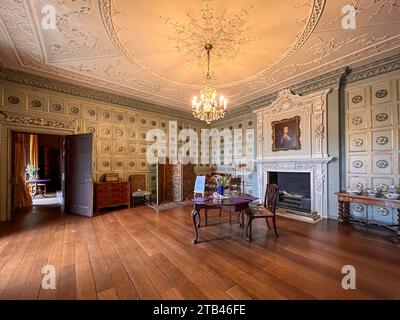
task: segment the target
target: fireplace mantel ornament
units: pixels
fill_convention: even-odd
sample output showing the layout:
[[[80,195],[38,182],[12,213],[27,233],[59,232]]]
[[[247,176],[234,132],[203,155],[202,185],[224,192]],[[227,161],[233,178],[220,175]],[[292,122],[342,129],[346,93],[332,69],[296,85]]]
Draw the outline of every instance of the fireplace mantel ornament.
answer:
[[[254,112],[257,116],[257,137],[258,141],[256,162],[257,166],[258,194],[261,200],[265,192],[265,187],[269,180],[267,175],[271,172],[309,172],[311,201],[311,212],[315,212],[325,218],[328,213],[328,164],[332,159],[328,154],[326,129],[327,125],[327,96],[331,90],[324,90],[301,96],[292,93],[288,88],[279,93],[275,101],[271,104]],[[280,140],[286,126],[289,138],[293,136],[292,130],[298,134],[298,145],[282,146]],[[292,120],[294,124],[287,124]],[[274,138],[271,144],[270,137]],[[301,134],[301,146],[300,143],[300,132]]]

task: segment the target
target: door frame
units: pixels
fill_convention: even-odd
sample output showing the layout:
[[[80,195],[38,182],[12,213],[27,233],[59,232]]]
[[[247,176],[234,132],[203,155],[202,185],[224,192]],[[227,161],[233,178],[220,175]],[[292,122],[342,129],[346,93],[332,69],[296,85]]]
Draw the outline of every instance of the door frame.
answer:
[[[8,123],[3,121],[1,124],[0,139],[0,152],[1,150],[0,166],[0,222],[10,220],[12,213],[12,180],[11,173],[12,163],[11,165],[12,157],[12,133],[15,132],[38,134],[61,135],[69,135],[77,133],[75,128],[60,128],[42,127],[30,125]],[[5,192],[1,191],[5,189]]]

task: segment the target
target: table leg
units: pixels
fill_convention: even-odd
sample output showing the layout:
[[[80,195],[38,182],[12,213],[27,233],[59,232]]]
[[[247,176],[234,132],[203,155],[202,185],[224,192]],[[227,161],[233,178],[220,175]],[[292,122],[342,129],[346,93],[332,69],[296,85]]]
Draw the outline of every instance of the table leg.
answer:
[[[42,195],[45,199],[46,198],[46,194],[47,190],[46,183],[43,188],[44,188],[42,191]]]
[[[36,198],[35,197],[38,193],[37,189],[38,191],[37,186],[37,182],[35,182],[34,185],[34,190],[32,199]]]
[[[342,201],[338,201],[338,224],[340,225],[344,225],[344,202]]]
[[[345,209],[344,214],[344,223],[346,224],[350,223],[350,204],[349,202],[345,202],[344,209]]]
[[[397,235],[400,236],[400,207],[398,210],[397,208],[398,214],[398,228]]]
[[[247,215],[247,222],[245,230],[245,239],[250,242],[251,240],[252,242],[252,219],[250,215],[248,213]]]
[[[200,215],[199,212],[195,207],[192,212],[192,219],[195,230],[195,239],[193,239],[192,243],[195,244],[199,243],[198,242],[198,227],[200,223],[197,223],[197,221],[196,217],[198,216],[200,219]]]

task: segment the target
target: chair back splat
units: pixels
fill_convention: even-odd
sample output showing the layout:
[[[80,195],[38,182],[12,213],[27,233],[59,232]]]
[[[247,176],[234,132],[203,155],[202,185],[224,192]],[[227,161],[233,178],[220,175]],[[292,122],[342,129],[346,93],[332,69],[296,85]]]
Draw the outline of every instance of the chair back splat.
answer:
[[[264,207],[268,209],[275,215],[276,209],[277,200],[279,195],[279,189],[277,184],[268,184],[266,190],[264,201]]]

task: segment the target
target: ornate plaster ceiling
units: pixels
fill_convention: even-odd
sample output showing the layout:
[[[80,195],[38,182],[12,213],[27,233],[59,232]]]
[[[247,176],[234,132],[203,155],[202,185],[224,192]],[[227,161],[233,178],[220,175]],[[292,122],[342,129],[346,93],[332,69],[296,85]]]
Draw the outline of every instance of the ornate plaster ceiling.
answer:
[[[353,0],[357,11],[356,30],[344,30],[341,25],[343,5],[349,4],[349,0],[282,0],[278,1],[252,0],[190,0],[134,0],[64,0],[1,0],[0,8],[0,60],[7,66],[60,79],[83,83],[87,85],[158,104],[189,110],[192,96],[199,93],[202,76],[206,68],[206,58],[203,49],[204,43],[211,41],[214,45],[211,55],[211,66],[218,90],[228,98],[230,108],[242,105],[261,96],[344,66],[356,66],[400,52],[400,0]],[[57,29],[45,30],[41,24],[43,7],[50,3],[56,8]]]

